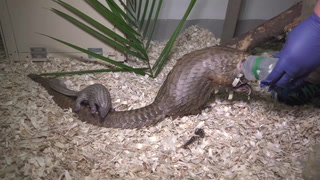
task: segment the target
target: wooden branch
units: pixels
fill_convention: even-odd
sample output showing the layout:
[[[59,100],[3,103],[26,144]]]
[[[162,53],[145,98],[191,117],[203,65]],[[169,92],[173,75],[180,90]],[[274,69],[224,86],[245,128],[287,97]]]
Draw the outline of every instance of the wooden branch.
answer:
[[[302,2],[299,2],[280,14],[262,24],[255,28],[221,45],[232,47],[243,51],[247,51],[251,50],[257,46],[261,45],[274,37],[275,37],[284,33],[285,32],[287,32],[297,25],[301,20],[301,16]]]

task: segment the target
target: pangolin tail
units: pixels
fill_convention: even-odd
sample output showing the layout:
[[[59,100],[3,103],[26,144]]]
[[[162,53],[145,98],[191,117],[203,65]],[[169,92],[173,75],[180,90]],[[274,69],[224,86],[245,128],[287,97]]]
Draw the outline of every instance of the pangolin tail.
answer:
[[[77,113],[80,120],[96,126],[102,127],[113,128],[119,128],[128,129],[139,128],[157,123],[165,118],[165,115],[161,107],[154,103],[144,107],[137,109],[126,111],[117,111],[111,112],[102,120],[99,115],[95,115],[91,114],[90,108],[85,106],[81,107],[80,111],[76,112],[74,110],[76,98],[64,95],[54,90],[50,86],[50,78],[46,78],[33,74],[29,74],[28,77],[39,84],[46,89],[49,94],[53,96],[53,99],[56,104],[63,109],[72,108],[73,112]]]

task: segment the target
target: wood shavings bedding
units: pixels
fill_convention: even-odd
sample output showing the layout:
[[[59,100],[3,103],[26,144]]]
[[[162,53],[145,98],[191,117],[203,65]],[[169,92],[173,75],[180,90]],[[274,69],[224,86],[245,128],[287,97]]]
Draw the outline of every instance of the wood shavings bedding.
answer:
[[[70,110],[60,109],[40,86],[25,76],[30,73],[79,70],[84,69],[99,69],[105,66],[97,63],[87,63],[67,58],[49,58],[49,62],[41,63],[33,63],[29,61],[24,61],[15,63],[4,60],[0,60],[0,116],[1,120],[0,179],[7,179],[188,179],[301,179],[301,161],[311,149],[313,145],[319,143],[319,114],[319,110],[311,106],[292,107],[274,103],[265,92],[255,92],[249,101],[244,95],[234,94],[234,100],[227,100],[227,94],[218,94],[201,114],[194,116],[187,116],[173,120],[168,118],[152,127],[145,128],[138,130],[126,130],[101,128],[86,124],[78,120]],[[141,107],[151,103],[166,76],[179,57],[194,50],[214,45],[219,42],[213,34],[196,26],[192,26],[181,34],[173,49],[170,60],[162,73],[155,79],[141,76],[130,73],[105,73],[69,76],[63,78],[68,87],[77,90],[94,83],[101,83],[110,89],[114,107],[118,110],[126,110]],[[187,149],[180,148],[194,133],[195,128],[202,128],[205,132],[205,137],[188,146]],[[153,42],[152,47],[149,53],[153,61],[159,56],[164,43]]]

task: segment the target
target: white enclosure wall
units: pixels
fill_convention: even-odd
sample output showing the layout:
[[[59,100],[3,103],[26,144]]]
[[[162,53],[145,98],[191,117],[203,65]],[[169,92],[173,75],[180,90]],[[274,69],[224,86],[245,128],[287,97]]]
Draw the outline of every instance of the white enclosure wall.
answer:
[[[57,42],[47,37],[37,34],[39,33],[43,33],[74,44],[84,48],[101,48],[103,55],[121,61],[124,59],[123,55],[104,43],[99,41],[90,35],[51,11],[50,9],[54,7],[65,12],[69,12],[63,8],[52,0],[0,0],[0,18],[2,33],[2,37],[6,50],[8,58],[12,60],[19,60],[31,58],[31,47],[35,52],[34,56],[37,56],[37,50],[39,55],[36,59],[42,59],[41,53],[44,47],[48,56],[71,56],[83,58],[88,58],[88,55],[81,53],[74,49]],[[110,28],[112,28],[116,31],[110,23],[104,19],[101,15],[96,12],[83,0],[63,0],[81,10]],[[101,3],[105,4],[105,1],[101,0]]]
[[[242,0],[242,2],[239,19],[237,26],[236,34],[240,34],[245,32],[255,27],[282,12],[301,0]],[[187,21],[185,24],[185,28],[191,25],[199,25],[200,27],[208,29],[214,33],[217,37],[221,37],[223,29],[223,25],[227,7],[229,0],[197,0],[196,4],[191,12]],[[164,0],[163,8],[159,16],[159,20],[157,28],[155,34],[155,39],[160,40],[165,40],[170,36],[177,25],[182,16],[184,12],[187,8],[190,0]]]
[[[16,60],[31,58],[31,48],[39,48],[34,50],[40,54],[44,47],[48,56],[53,56],[70,55],[87,59],[86,55],[46,37],[40,35],[35,32],[43,33],[67,41],[85,48],[101,48],[104,55],[117,60],[122,61],[124,56],[105,44],[99,41],[73,25],[51,11],[50,8],[54,7],[60,9],[64,9],[52,0],[0,0],[0,18],[2,34],[2,38],[5,46],[8,58]],[[242,33],[256,26],[280,13],[301,0],[242,0],[242,2],[236,34]],[[198,25],[203,28],[206,28],[213,32],[217,37],[221,37],[227,7],[229,0],[198,0],[187,21],[184,27],[188,27],[191,25]],[[154,40],[165,40],[169,38],[188,6],[190,0],[164,0],[162,8],[154,35]],[[109,23],[82,0],[64,0],[69,3],[81,9],[104,24],[108,25]],[[104,0],[99,1],[105,4]]]

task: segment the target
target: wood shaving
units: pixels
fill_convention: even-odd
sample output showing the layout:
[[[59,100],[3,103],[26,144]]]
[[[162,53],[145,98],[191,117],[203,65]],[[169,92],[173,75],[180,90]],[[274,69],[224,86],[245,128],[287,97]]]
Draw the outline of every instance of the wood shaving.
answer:
[[[273,102],[266,92],[254,92],[249,102],[245,96],[235,93],[232,100],[228,100],[226,93],[218,93],[208,106],[199,115],[187,116],[175,119],[168,118],[152,127],[133,130],[110,129],[97,127],[79,121],[69,109],[62,109],[58,107],[44,89],[34,82],[27,78],[27,74],[58,71],[68,71],[106,68],[104,64],[85,62],[69,58],[58,58],[50,57],[48,62],[36,63],[30,61],[12,62],[5,60],[0,60],[0,92],[1,144],[0,179],[7,179],[252,179],[301,179],[302,166],[299,159],[305,156],[320,139],[319,122],[320,110],[310,106],[291,107]],[[161,74],[154,79],[129,73],[104,73],[67,76],[62,78],[71,89],[79,90],[90,84],[100,83],[109,88],[116,110],[127,110],[141,107],[151,103],[166,76],[178,58],[189,52],[219,43],[212,33],[196,26],[192,26],[181,34],[174,47],[169,61]],[[195,129],[201,127],[206,132],[206,136],[198,142],[189,146],[188,149],[179,148],[193,133]],[[153,61],[158,57],[165,43],[153,42],[149,54]],[[137,61],[131,61],[129,65],[138,65]]]

